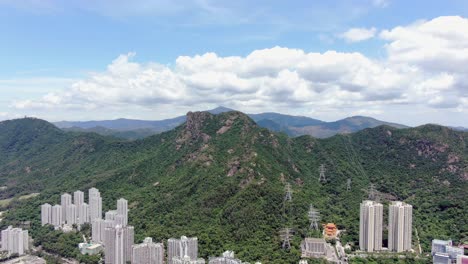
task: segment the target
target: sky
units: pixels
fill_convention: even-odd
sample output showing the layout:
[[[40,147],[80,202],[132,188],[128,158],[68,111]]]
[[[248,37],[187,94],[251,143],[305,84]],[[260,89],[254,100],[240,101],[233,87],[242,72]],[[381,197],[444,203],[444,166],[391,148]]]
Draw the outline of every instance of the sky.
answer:
[[[323,1],[301,0],[294,1],[266,0],[251,1],[177,0],[0,0],[0,116],[0,120],[32,116],[52,121],[69,120],[97,120],[121,118],[156,120],[182,115],[189,111],[204,110],[223,106],[249,113],[272,112],[307,116],[327,121],[331,121],[355,115],[362,115],[413,126],[429,123],[468,127],[468,0],[413,0],[335,0]]]

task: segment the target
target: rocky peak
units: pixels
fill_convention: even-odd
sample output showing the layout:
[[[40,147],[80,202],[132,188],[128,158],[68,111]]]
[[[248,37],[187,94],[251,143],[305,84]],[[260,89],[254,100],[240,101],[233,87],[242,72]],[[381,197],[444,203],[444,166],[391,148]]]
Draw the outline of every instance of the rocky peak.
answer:
[[[208,112],[189,112],[187,113],[186,126],[186,132],[190,134],[192,139],[196,139],[199,138],[202,133],[201,131],[206,121],[209,120],[213,119],[213,115]]]

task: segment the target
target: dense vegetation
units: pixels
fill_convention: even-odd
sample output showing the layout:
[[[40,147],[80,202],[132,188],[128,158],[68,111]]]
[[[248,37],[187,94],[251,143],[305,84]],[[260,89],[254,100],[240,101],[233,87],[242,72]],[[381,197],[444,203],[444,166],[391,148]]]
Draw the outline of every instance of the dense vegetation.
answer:
[[[243,261],[261,261],[265,263],[297,263],[300,255],[300,242],[308,233],[307,209],[311,203],[321,211],[323,223],[333,222],[346,231],[342,242],[358,242],[359,203],[368,196],[366,191],[371,183],[375,184],[381,200],[387,208],[390,200],[404,200],[414,206],[414,228],[418,231],[423,251],[428,252],[432,238],[450,238],[458,242],[468,240],[467,190],[468,186],[468,134],[443,127],[430,125],[408,129],[399,129],[383,126],[348,135],[340,135],[325,139],[315,139],[308,136],[293,138],[260,128],[247,116],[237,111],[215,115],[204,112],[188,113],[187,122],[171,131],[140,140],[129,142],[90,133],[77,133],[63,132],[45,121],[34,119],[20,119],[0,123],[0,184],[8,187],[0,192],[1,199],[37,192],[42,195],[28,200],[13,200],[8,206],[9,211],[1,225],[31,220],[33,226],[39,226],[41,202],[57,203],[61,193],[80,189],[84,191],[94,186],[100,189],[104,199],[104,210],[114,208],[117,198],[124,197],[129,201],[130,223],[135,226],[137,243],[147,235],[159,240],[185,235],[198,237],[200,257],[216,256],[227,250],[234,250]],[[278,230],[287,226],[295,229],[291,250],[282,250]],[[293,199],[291,203],[283,202],[285,183],[292,183]],[[318,169],[321,163],[326,165],[328,182],[318,183]],[[346,191],[346,179],[352,179],[352,191]],[[377,263],[373,260],[354,259],[355,263]],[[38,239],[48,235],[33,231],[33,236]],[[407,263],[422,263],[417,259],[408,258]]]

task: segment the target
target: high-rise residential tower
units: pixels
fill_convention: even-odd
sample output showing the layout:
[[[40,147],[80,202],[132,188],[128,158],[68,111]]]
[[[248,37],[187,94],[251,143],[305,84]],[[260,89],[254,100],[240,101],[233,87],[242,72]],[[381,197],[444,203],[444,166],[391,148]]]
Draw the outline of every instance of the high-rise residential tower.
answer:
[[[132,247],[134,239],[134,227],[130,226],[123,227],[118,225],[114,227],[109,227],[105,228],[105,235],[104,239],[105,251],[105,263],[114,264],[124,264],[132,260]]]
[[[69,205],[73,204],[72,203],[72,197],[70,194],[66,193],[65,193],[61,195],[61,199],[62,215],[62,223],[66,223],[65,222],[67,219],[67,214]]]
[[[187,256],[191,260],[197,260],[198,256],[198,240],[195,236],[190,238],[183,236],[179,239],[172,238],[168,239],[168,263],[170,264],[174,263],[173,258],[177,258],[181,260],[187,259]]]
[[[102,198],[101,198],[99,190],[95,188],[91,188],[90,190],[89,188],[89,221],[91,222],[95,219],[102,219]]]
[[[7,251],[11,254],[16,254],[23,255],[25,251],[29,250],[29,238],[28,231],[20,228],[14,228],[10,226],[6,229],[1,231],[1,239],[2,245],[1,247],[2,251]]]
[[[61,226],[63,223],[62,214],[63,216],[63,210],[61,205],[60,205],[57,204],[52,207],[52,211],[51,218],[52,218],[51,223],[55,227],[57,228]]]
[[[132,264],[164,264],[164,245],[161,243],[154,243],[150,237],[144,239],[143,243],[132,246],[133,251],[132,258]]]
[[[128,201],[125,199],[122,198],[117,201],[117,214],[121,216],[122,217],[117,217],[115,220],[119,221],[122,226],[126,226],[128,223]]]
[[[46,204],[41,205],[41,222],[42,226],[46,225],[47,224],[51,224],[52,222],[52,207],[50,204],[46,203]]]
[[[412,244],[412,206],[403,202],[397,201],[393,201],[389,206],[389,222],[388,247],[390,251],[401,252],[411,250]]]
[[[360,208],[360,235],[359,244],[361,250],[370,252],[382,250],[382,240],[383,218],[383,205],[374,201],[366,200],[361,203]]]
[[[77,208],[84,203],[84,192],[83,192],[79,190],[78,190],[74,192],[73,197],[73,202],[77,207]]]
[[[77,211],[76,207],[78,207],[74,204],[71,204],[67,206],[66,218],[66,224],[70,225],[71,226],[77,223],[77,219],[76,215]]]

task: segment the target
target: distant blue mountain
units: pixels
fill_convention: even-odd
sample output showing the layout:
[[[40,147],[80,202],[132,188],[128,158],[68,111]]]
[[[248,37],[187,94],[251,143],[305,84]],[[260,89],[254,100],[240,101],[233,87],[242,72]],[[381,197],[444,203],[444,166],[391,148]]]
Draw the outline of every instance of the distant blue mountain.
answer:
[[[303,116],[294,116],[271,112],[266,113],[254,114],[247,115],[251,118],[260,126],[276,132],[282,132],[292,136],[309,135],[320,138],[329,137],[338,134],[356,132],[363,129],[375,127],[381,125],[386,125],[397,128],[404,128],[408,126],[382,121],[370,117],[360,116],[350,117],[333,122],[327,122]],[[122,138],[131,139],[143,138],[153,134],[159,133],[170,130],[185,122],[186,115],[169,119],[153,121],[149,120],[119,119],[114,120],[92,121],[76,121],[78,122],[65,121],[54,123],[57,127],[68,131],[85,132],[93,132],[104,135],[110,135]],[[222,106],[208,111],[213,114],[218,114],[235,110],[228,108]]]

